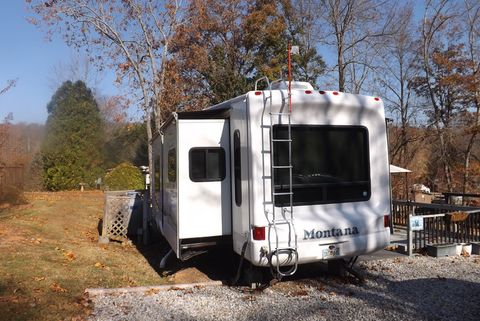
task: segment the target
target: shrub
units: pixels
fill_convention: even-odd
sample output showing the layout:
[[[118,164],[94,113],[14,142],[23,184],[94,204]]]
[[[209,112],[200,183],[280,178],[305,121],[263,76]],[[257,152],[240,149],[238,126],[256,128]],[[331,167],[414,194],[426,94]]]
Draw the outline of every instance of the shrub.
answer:
[[[115,167],[114,169],[105,176],[105,186],[110,190],[135,190],[144,189],[144,178],[140,170],[136,167],[130,163],[124,162]]]

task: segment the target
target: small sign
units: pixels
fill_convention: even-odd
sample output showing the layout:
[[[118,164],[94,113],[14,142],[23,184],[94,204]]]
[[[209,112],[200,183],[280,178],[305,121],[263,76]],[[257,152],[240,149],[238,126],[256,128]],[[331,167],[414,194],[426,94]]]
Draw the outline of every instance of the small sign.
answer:
[[[424,221],[422,216],[411,216],[410,219],[410,229],[413,231],[420,231],[424,229]]]

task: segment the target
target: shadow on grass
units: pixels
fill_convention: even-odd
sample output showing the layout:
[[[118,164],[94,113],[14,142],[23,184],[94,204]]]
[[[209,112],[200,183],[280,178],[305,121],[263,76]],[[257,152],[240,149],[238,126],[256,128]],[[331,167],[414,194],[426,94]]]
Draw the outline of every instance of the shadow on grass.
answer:
[[[182,261],[175,257],[175,253],[170,254],[165,269],[160,269],[160,263],[162,259],[170,250],[170,246],[166,240],[157,233],[150,233],[149,245],[145,245],[135,237],[130,238],[133,243],[141,254],[145,257],[150,266],[162,277],[173,275],[183,270],[191,268],[197,269],[201,274],[205,275],[208,279],[216,281],[221,281],[226,284],[235,275],[238,257],[228,248],[215,248],[206,253],[194,257],[186,261]],[[191,283],[199,282],[205,280],[195,280],[194,275],[192,275]],[[188,276],[184,276],[188,279]]]

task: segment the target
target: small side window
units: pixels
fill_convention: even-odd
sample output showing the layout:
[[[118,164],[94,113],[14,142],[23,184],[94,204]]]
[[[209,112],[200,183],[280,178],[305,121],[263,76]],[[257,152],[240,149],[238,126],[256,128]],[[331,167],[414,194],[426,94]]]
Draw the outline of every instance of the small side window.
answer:
[[[168,151],[168,180],[171,184],[172,183],[176,182],[176,172],[177,168],[176,161],[176,150],[177,149],[173,148]]]
[[[223,148],[218,147],[216,148],[192,148],[189,152],[189,175],[191,180],[195,182],[222,181],[225,177],[226,173],[225,158],[225,152]]]
[[[154,167],[154,177],[155,191],[160,191],[161,181],[161,163],[160,156],[156,156],[155,158]]]
[[[239,130],[235,130],[233,140],[234,162],[234,186],[235,202],[237,206],[241,206],[242,202],[241,178],[241,151],[240,138],[240,134]]]

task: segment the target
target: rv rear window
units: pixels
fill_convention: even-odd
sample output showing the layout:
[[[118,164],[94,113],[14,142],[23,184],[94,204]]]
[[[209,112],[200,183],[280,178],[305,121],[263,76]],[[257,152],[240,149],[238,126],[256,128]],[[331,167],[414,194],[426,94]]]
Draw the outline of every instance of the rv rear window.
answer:
[[[292,175],[291,186],[293,194],[293,205],[305,205],[347,202],[365,201],[370,199],[370,182],[368,132],[367,128],[360,126],[329,126],[307,125],[291,125],[291,155]],[[274,139],[281,140],[273,143],[274,157],[274,165],[285,167],[274,169],[274,185],[276,193],[288,193],[290,189],[289,155],[288,140],[289,131],[286,125],[275,125],[273,129]],[[290,205],[290,195],[277,195],[274,202],[278,206]]]
[[[210,148],[192,148],[189,152],[189,175],[191,180],[195,182],[222,181],[225,177],[226,173],[225,160],[225,152],[223,148]]]

